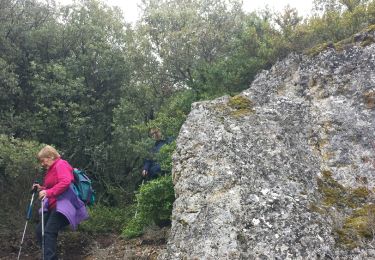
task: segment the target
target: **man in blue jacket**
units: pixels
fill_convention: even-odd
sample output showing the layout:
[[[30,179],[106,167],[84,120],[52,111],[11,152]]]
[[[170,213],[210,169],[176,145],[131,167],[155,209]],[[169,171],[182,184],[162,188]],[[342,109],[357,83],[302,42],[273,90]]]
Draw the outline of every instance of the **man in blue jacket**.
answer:
[[[149,179],[153,179],[158,177],[162,172],[159,163],[154,160],[150,159],[145,159],[144,162],[142,173],[141,172],[142,177]],[[152,157],[156,157],[155,156],[165,144],[167,144],[171,143],[173,139],[172,138],[168,138],[167,140],[163,139],[162,133],[161,133],[160,129],[156,128],[151,128],[149,131],[149,136],[155,140],[155,143],[151,150]]]

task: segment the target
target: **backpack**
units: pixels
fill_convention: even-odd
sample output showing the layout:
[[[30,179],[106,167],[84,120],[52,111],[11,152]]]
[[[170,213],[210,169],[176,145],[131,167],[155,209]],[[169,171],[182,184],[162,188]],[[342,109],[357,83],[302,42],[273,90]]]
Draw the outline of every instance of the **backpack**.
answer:
[[[92,186],[91,180],[89,178],[84,171],[76,168],[74,168],[73,173],[74,176],[73,189],[75,193],[79,198],[79,199],[85,203],[85,205],[93,205],[95,201],[95,192]]]

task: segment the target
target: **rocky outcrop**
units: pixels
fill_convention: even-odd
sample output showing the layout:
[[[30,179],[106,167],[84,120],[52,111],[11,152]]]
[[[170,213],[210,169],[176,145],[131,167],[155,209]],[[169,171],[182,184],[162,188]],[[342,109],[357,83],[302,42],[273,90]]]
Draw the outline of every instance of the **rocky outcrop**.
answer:
[[[172,227],[167,249],[159,258],[166,259],[375,259],[373,236],[375,229],[375,209],[374,203],[375,169],[375,44],[364,46],[359,35],[350,48],[343,48],[339,51],[329,48],[315,57],[294,54],[273,66],[271,70],[260,73],[249,89],[234,97],[227,96],[211,101],[195,103],[179,134],[174,160],[173,174],[176,196],[173,212]],[[366,39],[375,34],[368,30]]]

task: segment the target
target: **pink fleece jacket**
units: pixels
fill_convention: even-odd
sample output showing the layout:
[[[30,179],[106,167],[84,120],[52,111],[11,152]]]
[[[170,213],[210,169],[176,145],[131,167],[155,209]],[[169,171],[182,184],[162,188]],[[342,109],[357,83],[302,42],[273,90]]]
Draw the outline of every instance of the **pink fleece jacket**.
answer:
[[[50,166],[44,178],[43,186],[46,191],[46,195],[48,199],[49,204],[48,209],[56,208],[57,197],[65,191],[67,190],[71,183],[74,179],[73,172],[72,174],[73,169],[71,165],[66,161],[60,158],[59,158]]]

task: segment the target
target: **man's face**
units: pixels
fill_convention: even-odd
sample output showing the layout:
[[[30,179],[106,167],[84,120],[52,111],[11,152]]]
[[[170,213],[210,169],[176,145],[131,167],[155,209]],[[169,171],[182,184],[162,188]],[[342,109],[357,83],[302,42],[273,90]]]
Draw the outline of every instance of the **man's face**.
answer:
[[[150,133],[150,137],[154,139],[155,140],[160,140],[161,138],[161,134],[160,130],[151,130]]]

